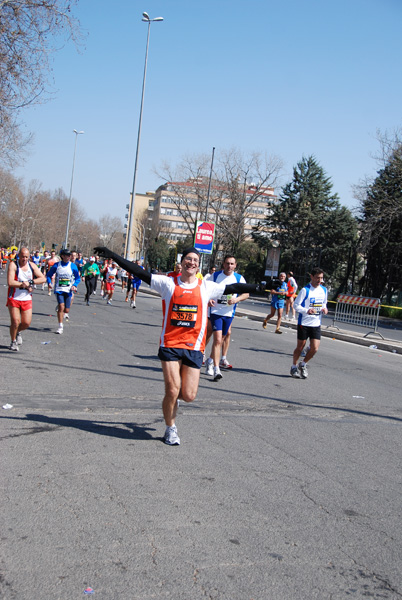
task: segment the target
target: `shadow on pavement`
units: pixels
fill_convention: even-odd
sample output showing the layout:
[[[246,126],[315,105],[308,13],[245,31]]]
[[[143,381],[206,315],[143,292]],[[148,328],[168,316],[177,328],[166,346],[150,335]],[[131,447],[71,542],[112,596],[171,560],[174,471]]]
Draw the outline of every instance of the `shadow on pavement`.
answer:
[[[32,421],[46,425],[46,427],[34,427],[27,431],[5,437],[19,437],[25,435],[31,435],[47,431],[51,431],[61,427],[66,427],[78,429],[90,433],[118,438],[126,440],[161,441],[161,437],[153,437],[150,432],[156,431],[155,427],[150,427],[146,424],[142,425],[134,423],[96,421],[90,420],[67,418],[54,417],[38,414],[26,414],[25,418],[19,417],[0,417],[4,419],[10,419],[24,421]]]

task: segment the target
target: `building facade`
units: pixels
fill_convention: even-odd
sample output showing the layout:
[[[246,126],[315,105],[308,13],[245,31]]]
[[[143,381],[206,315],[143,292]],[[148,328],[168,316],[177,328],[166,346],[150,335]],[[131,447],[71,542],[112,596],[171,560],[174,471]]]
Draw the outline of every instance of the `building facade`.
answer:
[[[168,182],[157,189],[154,196],[152,221],[154,229],[158,229],[160,235],[165,236],[169,244],[174,245],[179,241],[193,234],[196,220],[215,222],[218,228],[240,226],[245,239],[249,241],[253,230],[267,215],[272,205],[277,199],[273,187],[259,187],[253,184],[240,187],[235,194],[228,192],[221,183],[216,181],[212,183],[208,203],[208,179],[201,178],[180,182]]]

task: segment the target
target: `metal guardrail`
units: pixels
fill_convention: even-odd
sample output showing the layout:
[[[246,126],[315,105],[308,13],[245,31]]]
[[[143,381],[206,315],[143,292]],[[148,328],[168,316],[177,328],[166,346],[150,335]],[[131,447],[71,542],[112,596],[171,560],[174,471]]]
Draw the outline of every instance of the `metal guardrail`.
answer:
[[[381,306],[381,302],[379,298],[373,298],[358,296],[343,294],[339,294],[337,298],[336,307],[332,325],[326,328],[333,327],[339,330],[335,323],[336,322],[346,323],[374,329],[363,336],[364,337],[371,335],[377,335],[385,339],[378,331],[378,324],[379,314]]]

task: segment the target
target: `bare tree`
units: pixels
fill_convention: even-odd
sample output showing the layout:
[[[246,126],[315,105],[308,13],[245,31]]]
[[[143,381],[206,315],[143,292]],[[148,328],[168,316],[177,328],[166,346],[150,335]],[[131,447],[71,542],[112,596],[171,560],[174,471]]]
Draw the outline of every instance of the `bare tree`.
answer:
[[[48,77],[50,70],[50,55],[59,49],[61,41],[73,40],[78,44],[80,36],[79,24],[72,14],[72,8],[79,0],[0,0],[0,159],[2,164],[10,166],[21,154],[29,139],[22,136],[18,120],[20,112],[25,107],[45,100],[49,91]]]
[[[238,149],[232,148],[217,155],[212,176],[208,216],[210,220],[215,220],[217,226],[215,246],[222,246],[226,251],[235,252],[246,237],[245,226],[252,213],[253,206],[266,192],[268,188],[278,185],[284,163],[280,158],[257,152],[245,155]],[[168,163],[163,164],[157,175],[166,181],[169,190],[174,192],[171,201],[187,225],[190,235],[194,235],[197,220],[203,220],[206,216],[209,176],[210,178],[210,158],[206,154],[184,157],[174,171]]]
[[[169,190],[175,193],[171,198],[173,204],[176,208],[183,219],[191,235],[194,235],[197,220],[205,219],[210,158],[205,155],[191,155],[184,157],[178,165],[174,168],[168,163],[164,162],[156,174],[169,185]],[[213,193],[216,193],[217,185],[213,185]]]
[[[224,241],[223,246],[235,254],[240,245],[246,240],[245,225],[253,211],[253,205],[265,194],[268,187],[276,187],[280,178],[284,162],[278,157],[254,152],[247,156],[237,149],[232,149],[223,153],[220,159],[220,178],[226,188],[225,201],[226,211],[222,210],[223,197],[219,198],[218,202],[212,198],[212,205],[218,217],[217,225],[221,232]]]
[[[103,215],[99,220],[99,241],[101,245],[109,247],[113,252],[122,253],[124,241],[123,232],[123,225],[122,220],[118,217],[113,217],[110,215]]]

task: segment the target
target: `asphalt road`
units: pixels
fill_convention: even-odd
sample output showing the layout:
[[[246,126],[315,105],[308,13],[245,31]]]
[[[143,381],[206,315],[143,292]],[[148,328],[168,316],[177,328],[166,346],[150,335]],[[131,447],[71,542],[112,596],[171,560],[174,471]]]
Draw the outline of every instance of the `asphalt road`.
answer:
[[[12,403],[13,409],[1,409],[1,456],[2,484],[0,591],[2,599],[69,600],[82,597],[89,586],[98,599],[258,600],[402,598],[401,466],[402,381],[401,356],[325,338],[310,367],[308,380],[292,380],[289,373],[296,332],[287,328],[282,336],[274,335],[274,325],[264,331],[259,322],[236,318],[229,357],[235,368],[216,384],[202,373],[198,398],[193,404],[181,406],[177,423],[182,446],[168,448],[161,440],[164,428],[160,407],[163,395],[162,376],[157,354],[161,318],[160,299],[140,293],[136,310],[130,309],[118,290],[114,304],[108,307],[97,295],[89,307],[84,306],[82,293],[77,296],[63,336],[56,335],[55,299],[36,291],[32,327],[25,335],[20,353],[8,352],[8,314],[3,304],[0,313],[1,406]]]

